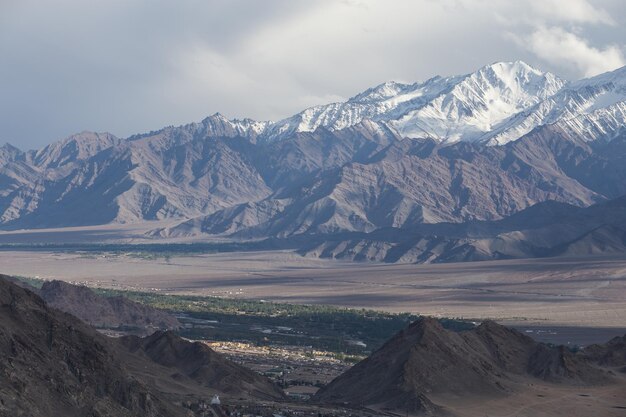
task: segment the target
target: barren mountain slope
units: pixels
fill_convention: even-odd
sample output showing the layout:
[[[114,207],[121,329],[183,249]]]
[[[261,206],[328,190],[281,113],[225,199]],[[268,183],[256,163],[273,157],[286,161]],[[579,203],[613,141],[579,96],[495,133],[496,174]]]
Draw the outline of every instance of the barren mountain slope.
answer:
[[[50,416],[51,414],[69,416],[133,416],[137,415],[156,416],[184,416],[182,410],[161,401],[155,391],[128,374],[115,349],[106,338],[72,316],[47,307],[38,296],[0,278],[0,405],[0,416]]]
[[[517,332],[491,322],[486,322],[474,329],[457,333],[443,329],[436,319],[424,318],[415,322],[392,338],[380,349],[320,390],[315,397],[316,401],[365,405],[402,410],[410,410],[429,415],[443,415],[446,411],[429,399],[446,397],[465,398],[495,398],[508,396],[525,389],[529,385],[526,379],[579,386],[591,386],[615,383],[614,379],[606,370],[594,367],[584,356],[574,354],[562,347],[549,347]]]
[[[131,301],[121,296],[107,297],[97,295],[89,287],[74,285],[61,281],[55,280],[45,282],[40,290],[39,294],[49,307],[55,308],[73,315],[93,326],[105,328],[116,328],[122,326],[129,327],[159,329],[176,329],[181,325],[175,317],[163,311]]]
[[[158,331],[144,338],[133,336],[122,337],[119,341],[130,352],[142,354],[155,363],[179,372],[201,385],[229,395],[269,400],[278,400],[286,398],[282,390],[265,378],[252,371],[230,361],[201,342],[191,342],[181,338],[170,331]]]

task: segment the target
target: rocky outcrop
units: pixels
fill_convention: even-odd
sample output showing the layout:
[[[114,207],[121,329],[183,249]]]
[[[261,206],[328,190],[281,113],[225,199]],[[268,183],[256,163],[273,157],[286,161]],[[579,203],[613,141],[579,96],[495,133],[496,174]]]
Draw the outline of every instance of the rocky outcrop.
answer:
[[[275,385],[267,379],[252,371],[230,361],[201,342],[191,342],[180,337],[170,331],[158,331],[150,336],[143,338],[132,336],[120,337],[119,342],[131,352],[143,354],[153,362],[178,372],[195,381],[199,384],[230,395],[251,398],[269,400],[280,400],[285,398],[284,393]]]
[[[298,248],[299,253],[306,256],[355,260],[414,263],[434,263],[475,261],[514,258],[526,258],[556,256],[583,256],[626,252],[626,198],[622,197],[610,201],[583,208],[555,202],[540,203],[499,221],[472,221],[459,224],[445,223],[415,226],[410,228],[396,228],[380,229],[370,233],[346,233],[314,238]]]
[[[347,403],[353,406],[372,406],[402,410],[412,410],[427,414],[438,414],[443,411],[430,399],[441,395],[471,398],[506,396],[517,391],[519,378],[537,378],[547,382],[580,385],[608,384],[613,380],[607,371],[594,367],[588,359],[581,355],[575,354],[562,347],[552,347],[539,343],[516,331],[491,322],[485,322],[472,330],[457,332],[444,329],[437,320],[430,318],[421,318],[389,340],[384,346],[321,389],[314,397],[318,402]]]
[[[41,417],[53,415],[114,417],[121,416],[185,416],[183,410],[160,400],[157,391],[145,385],[127,372],[115,349],[106,338],[74,317],[50,308],[35,294],[0,278],[0,415]]]
[[[103,328],[117,328],[122,327],[142,329],[176,329],[180,327],[178,320],[167,312],[132,301],[122,296],[106,297],[98,295],[89,288],[84,286],[70,284],[62,281],[45,281],[38,293],[49,306],[71,314],[96,327]]]
[[[605,344],[596,344],[585,347],[581,354],[589,360],[603,366],[618,367],[622,372],[626,372],[626,335],[614,338]]]

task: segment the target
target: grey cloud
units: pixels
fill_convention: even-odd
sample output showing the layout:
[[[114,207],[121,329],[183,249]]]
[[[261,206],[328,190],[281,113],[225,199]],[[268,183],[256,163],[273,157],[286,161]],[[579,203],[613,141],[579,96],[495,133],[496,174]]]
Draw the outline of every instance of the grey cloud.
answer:
[[[437,75],[464,73],[494,61],[519,59],[569,78],[578,78],[590,72],[589,67],[576,67],[568,56],[560,60],[546,59],[545,51],[527,47],[540,25],[573,34],[589,48],[578,55],[597,60],[592,52],[610,50],[622,55],[626,36],[623,5],[619,0],[577,1],[567,13],[559,12],[556,0],[541,6],[537,0],[519,2],[475,0],[319,1],[270,0],[261,2],[252,0],[127,1],[89,2],[70,0],[51,2],[25,0],[0,2],[0,141],[8,141],[22,148],[37,147],[80,130],[110,131],[121,137],[167,125],[190,122],[219,111],[230,117],[251,117],[257,119],[279,119],[309,106],[342,99],[386,80],[415,81]]]

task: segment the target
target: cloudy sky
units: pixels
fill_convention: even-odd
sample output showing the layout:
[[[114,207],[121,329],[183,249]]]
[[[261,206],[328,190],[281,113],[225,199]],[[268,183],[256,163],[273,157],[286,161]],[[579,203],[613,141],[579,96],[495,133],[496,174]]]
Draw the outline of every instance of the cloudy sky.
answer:
[[[0,0],[0,142],[9,142],[23,149],[36,148],[81,130],[109,131],[121,137],[162,127],[197,121],[218,111],[230,118],[280,119],[313,105],[343,100],[365,89],[388,80],[412,82],[438,75],[463,74],[495,61],[519,59],[572,80],[590,76],[626,65],[626,9],[622,0],[285,0],[191,0],[179,1],[141,0]]]

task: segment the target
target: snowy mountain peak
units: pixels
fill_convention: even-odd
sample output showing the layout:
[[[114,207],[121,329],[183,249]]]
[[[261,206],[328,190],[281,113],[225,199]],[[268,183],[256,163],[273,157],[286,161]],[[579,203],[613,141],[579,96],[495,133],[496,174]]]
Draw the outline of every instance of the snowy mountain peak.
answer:
[[[229,121],[226,117],[219,112],[215,112],[215,113],[211,115],[206,117],[202,122],[213,120],[218,120]]]
[[[24,154],[21,150],[14,146],[9,143],[6,143],[0,147],[0,164],[5,164],[10,161],[14,161],[17,158]]]
[[[615,129],[626,116],[626,67],[594,77],[570,83],[549,72],[544,72],[522,61],[492,63],[468,74],[444,77],[436,76],[423,82],[407,83],[388,81],[366,90],[343,102],[315,106],[277,122],[261,122],[248,119],[229,119],[218,112],[197,123],[192,123],[178,128],[170,127],[154,133],[160,133],[165,147],[169,143],[182,143],[200,137],[245,137],[252,141],[271,142],[289,138],[300,132],[312,132],[321,128],[333,131],[341,130],[370,120],[393,130],[403,138],[430,138],[443,143],[465,141],[501,145],[519,139],[539,126],[566,121],[572,134],[585,134],[588,141],[599,137],[610,138]],[[137,141],[146,135],[139,135],[128,139]],[[90,134],[86,132],[79,135],[82,139],[87,139]]]
[[[554,74],[547,72],[543,72],[529,65],[522,61],[515,61],[513,62],[498,62],[484,67],[469,76],[472,78],[482,78],[493,84],[500,84],[510,89],[524,90],[525,94],[530,95],[537,95],[539,99],[544,99],[554,94],[562,88],[566,83]]]
[[[219,136],[232,137],[236,136],[251,137],[255,137],[265,131],[270,122],[259,122],[248,118],[240,120],[238,119],[229,119],[220,113],[216,113],[204,119],[201,122],[207,136]]]
[[[625,66],[612,71],[597,75],[593,77],[583,79],[576,82],[572,83],[572,88],[579,88],[588,86],[599,87],[604,87],[608,89],[615,90],[626,94],[626,66]]]
[[[445,143],[464,141],[501,145],[518,139],[540,126],[568,120],[572,134],[585,134],[588,141],[599,137],[610,138],[626,112],[626,67],[591,78],[570,83],[549,72],[544,72],[522,61],[492,63],[468,74],[444,77],[436,76],[425,81],[411,84],[389,81],[366,90],[343,102],[315,106],[277,122],[258,122],[250,119],[230,120],[218,113],[187,127],[189,135],[233,137],[242,136],[254,141],[271,142],[289,138],[300,132],[312,132],[321,128],[334,131],[351,127],[368,120],[381,124],[405,138],[429,138]]]
[[[0,145],[0,150],[4,151],[5,152],[12,152],[21,153],[22,151],[18,148],[7,142],[6,143],[1,146]]]
[[[485,70],[489,69],[495,72],[510,73],[515,73],[519,74],[526,73],[533,73],[539,75],[545,74],[540,70],[530,65],[525,62],[520,60],[514,61],[498,61],[488,65],[478,70],[479,72]]]
[[[412,86],[409,84],[404,84],[393,81],[388,81],[356,95],[348,100],[348,102],[359,103],[368,103],[382,101],[397,96]]]
[[[409,109],[389,123],[405,137],[430,137],[442,142],[451,143],[459,141],[488,141],[491,137],[492,132],[499,132],[507,122],[518,114],[559,91],[567,83],[552,74],[542,72],[520,61],[514,62],[499,62],[483,67],[473,73],[453,79],[449,90],[443,90],[424,105]],[[516,139],[520,137],[515,135],[504,138],[504,142]]]
[[[437,76],[420,83],[408,84],[391,81],[376,86],[354,96],[345,102],[312,107],[270,126],[263,136],[267,140],[277,140],[298,132],[310,132],[322,127],[332,130],[339,130],[356,124],[365,119],[384,122],[395,129],[403,136],[411,138],[427,137],[450,143],[461,140],[488,142],[492,137],[491,132],[498,135],[497,143],[504,143],[517,138],[531,130],[526,128],[505,134],[507,120],[512,120],[518,114],[555,94],[568,83],[553,74],[541,71],[522,61],[497,62],[481,68],[473,73],[457,76],[442,77]]]
[[[560,129],[564,135],[577,138],[584,141],[591,141],[600,140],[609,141],[619,135],[626,123],[626,68],[620,69],[593,77],[566,84],[557,89],[558,85],[554,84],[551,90],[556,91],[514,117],[505,125],[491,134],[488,143],[492,145],[502,144],[519,138],[539,126],[554,125]]]

